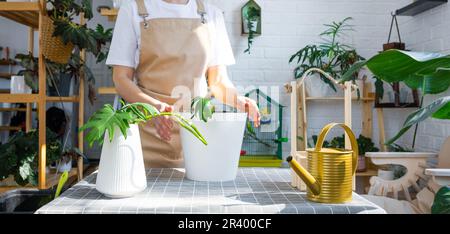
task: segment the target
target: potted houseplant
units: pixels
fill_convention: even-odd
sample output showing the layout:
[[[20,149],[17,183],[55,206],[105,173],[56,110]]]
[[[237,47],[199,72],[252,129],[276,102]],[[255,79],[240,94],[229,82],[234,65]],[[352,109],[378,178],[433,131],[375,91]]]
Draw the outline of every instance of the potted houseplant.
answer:
[[[244,34],[248,34],[248,47],[244,52],[244,53],[248,53],[250,54],[251,47],[253,43],[255,37],[258,32],[259,22],[260,24],[261,13],[259,9],[252,5],[249,5],[246,10],[244,14],[243,24],[244,26],[243,28]]]
[[[374,142],[369,138],[362,135],[358,135],[360,136],[357,139],[359,156],[358,163],[357,172],[363,172],[367,170],[367,166],[365,154],[367,152],[378,152],[379,150],[380,149],[376,148]],[[345,147],[345,137],[344,135],[333,138],[329,143],[328,141],[324,141],[323,145],[326,147],[344,149]],[[317,135],[312,136],[314,144],[315,144],[317,140]]]
[[[80,131],[89,130],[85,138],[91,147],[95,141],[102,145],[102,150],[99,168],[96,183],[96,189],[107,196],[114,198],[129,197],[144,190],[147,184],[140,138],[138,124],[147,122],[153,118],[161,116],[170,116],[184,129],[185,129],[203,144],[207,144],[206,140],[200,133],[195,126],[182,116],[176,113],[159,113],[156,108],[148,104],[141,103],[127,104],[123,103],[122,107],[116,110],[109,104],[104,105],[101,109],[94,113],[85,125],[80,128]]]
[[[412,89],[419,89],[423,95],[439,94],[447,91],[450,86],[450,55],[444,55],[435,53],[417,52],[412,52],[397,50],[388,50],[376,55],[368,60],[360,61],[356,63],[341,77],[340,82],[344,82],[352,79],[353,74],[365,66],[379,79],[386,82],[403,82]],[[393,137],[385,142],[386,146],[394,143],[409,130],[415,126],[412,147],[414,149],[417,130],[417,125],[430,117],[437,119],[450,120],[450,96],[444,96],[436,99],[423,108],[423,96],[422,97],[421,107],[408,116],[399,132]]]
[[[35,186],[38,184],[38,140],[39,136],[38,131],[34,130],[27,133],[22,131],[17,132],[9,139],[7,143],[0,145],[0,180],[3,180],[9,177],[13,177],[15,183],[24,186],[28,184]],[[55,133],[48,129],[46,134],[47,146],[46,162],[47,166],[51,165],[61,158],[62,149],[61,142]]]
[[[227,181],[236,179],[238,166],[247,118],[247,113],[216,113],[214,106],[209,98],[196,97],[192,102],[192,107],[193,113],[191,117],[193,123],[202,133],[208,141],[208,145],[204,146],[199,142],[194,140],[194,137],[185,129],[181,129],[181,140],[183,148],[186,172],[186,178],[198,181]]]
[[[95,80],[93,73],[88,66],[86,66],[84,61],[81,60],[79,55],[73,53],[70,58],[69,62],[66,64],[60,64],[52,62],[47,59],[45,59],[48,91],[48,96],[69,96],[70,86],[73,79],[76,83],[80,76],[80,71],[83,71],[88,82],[89,92],[89,99],[92,104],[96,96],[91,91],[94,90]],[[15,58],[19,63],[23,69],[18,72],[19,75],[24,76],[25,82],[34,92],[38,92],[38,75],[39,71],[38,66],[38,58],[34,57],[30,52],[29,54],[17,54]]]
[[[340,42],[340,38],[346,32],[353,30],[351,25],[347,23],[353,18],[349,17],[339,22],[334,22],[331,24],[325,24],[328,28],[319,35],[323,38],[323,41],[317,45],[314,44],[308,45],[301,49],[290,58],[289,63],[296,61],[298,65],[293,72],[296,79],[302,78],[303,74],[312,68],[317,68],[322,70],[334,77],[339,79],[351,66],[353,64],[364,59],[355,50],[353,47],[344,43]],[[334,83],[321,74],[315,74],[315,79],[307,79],[305,82],[306,91],[308,96],[317,97],[326,96],[329,92],[330,88],[336,92],[337,90]],[[361,81],[357,72],[353,72],[351,76],[352,84],[358,84],[359,89],[356,91],[359,97],[362,92],[363,85],[361,85]]]

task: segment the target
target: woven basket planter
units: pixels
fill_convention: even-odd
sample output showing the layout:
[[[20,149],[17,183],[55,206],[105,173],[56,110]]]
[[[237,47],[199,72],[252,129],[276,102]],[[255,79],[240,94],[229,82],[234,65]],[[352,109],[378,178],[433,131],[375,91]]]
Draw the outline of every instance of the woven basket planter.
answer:
[[[41,32],[42,34],[42,52],[45,57],[51,61],[57,63],[64,64],[68,63],[74,47],[72,43],[65,44],[61,38],[53,36],[54,30],[53,20],[47,16],[44,16],[43,19]]]

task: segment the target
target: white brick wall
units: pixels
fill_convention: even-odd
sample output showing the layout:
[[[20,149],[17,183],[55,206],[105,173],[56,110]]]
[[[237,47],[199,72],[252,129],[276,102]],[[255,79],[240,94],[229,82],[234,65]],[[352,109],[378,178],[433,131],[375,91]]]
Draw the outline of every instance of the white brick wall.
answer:
[[[390,21],[390,12],[405,4],[409,1],[367,0],[345,0],[341,1],[329,0],[257,0],[263,10],[262,14],[263,22],[263,35],[255,40],[251,56],[243,53],[247,45],[246,37],[241,36],[241,24],[240,9],[245,4],[246,0],[207,0],[224,10],[227,25],[230,38],[235,54],[237,65],[229,67],[229,72],[235,84],[241,85],[252,84],[272,84],[279,85],[282,94],[280,103],[288,107],[284,113],[285,125],[289,125],[289,98],[283,91],[283,85],[294,78],[293,71],[294,65],[289,65],[288,61],[291,55],[306,45],[320,41],[317,35],[324,30],[323,24],[341,20],[349,16],[354,18],[353,23],[355,32],[346,38],[347,42],[353,44],[364,57],[370,57],[380,51],[387,38]],[[309,136],[317,134],[324,125],[333,121],[343,122],[343,104],[335,102],[309,102],[308,106]],[[359,134],[361,130],[360,104],[354,103],[353,122],[355,132]],[[386,120],[393,122],[393,126],[400,126],[401,116],[386,110]],[[376,116],[374,112],[374,131],[373,138],[377,143],[378,135]],[[285,144],[284,151],[289,152],[289,144]],[[391,137],[396,131],[386,131]],[[387,123],[387,129],[389,128],[391,123]],[[341,134],[340,131],[333,134]]]
[[[293,79],[292,71],[294,66],[288,64],[289,56],[307,44],[314,43],[319,41],[318,35],[324,28],[323,24],[342,19],[349,16],[354,17],[355,32],[345,39],[348,43],[352,43],[364,57],[370,57],[377,53],[387,38],[391,11],[407,4],[411,0],[338,0],[256,0],[263,9],[263,35],[255,40],[251,55],[243,53],[247,45],[246,37],[241,36],[241,23],[240,10],[247,0],[207,0],[224,10],[226,22],[230,38],[236,58],[237,64],[229,68],[229,74],[236,85],[279,85],[281,92],[284,84]],[[450,22],[450,10],[448,5],[415,17],[399,17],[404,39],[411,48],[419,50],[430,50],[450,53],[450,33],[445,22]],[[343,121],[343,105],[335,102],[327,103],[310,103],[308,114],[310,122],[310,133],[316,134],[322,126],[331,121]],[[419,128],[419,149],[428,150],[437,150],[445,137],[450,134],[450,128],[447,121],[429,120]],[[0,42],[2,46],[9,46],[13,48],[12,52],[26,52],[26,29],[0,17]],[[387,138],[394,135],[407,115],[412,110],[385,110],[385,117]],[[111,85],[110,73],[105,67],[95,66],[94,72],[98,75],[97,86],[103,86]],[[361,126],[360,106],[355,104],[353,118],[354,131],[359,134]],[[87,106],[86,116],[105,102],[112,102],[112,97],[106,96],[101,98],[94,107]],[[114,26],[103,17],[95,16],[93,24],[100,22],[108,27]],[[112,4],[109,0],[95,0],[93,6]],[[378,139],[377,120],[374,112],[374,139]],[[289,99],[287,95],[281,95],[281,103],[289,107]],[[289,108],[285,108],[285,125],[289,124]],[[401,139],[406,143],[411,141],[409,135]],[[289,152],[289,144],[285,144],[284,151]],[[444,129],[434,131],[429,129]],[[18,33],[11,34],[12,30]]]

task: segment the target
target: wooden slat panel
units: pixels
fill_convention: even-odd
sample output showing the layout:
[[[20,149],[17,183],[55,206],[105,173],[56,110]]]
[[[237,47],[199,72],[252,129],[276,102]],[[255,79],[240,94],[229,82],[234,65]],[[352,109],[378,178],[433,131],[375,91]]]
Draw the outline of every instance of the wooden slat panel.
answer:
[[[47,102],[75,102],[75,103],[80,101],[78,100],[80,100],[78,96],[71,96],[67,97],[47,97]]]
[[[0,94],[0,102],[5,103],[33,103],[38,101],[38,95],[36,94]]]
[[[38,14],[33,12],[4,12],[0,10],[0,16],[2,16],[18,23],[35,28],[37,28],[39,24],[38,23]]]
[[[39,4],[39,2],[0,2],[0,11],[2,12],[21,11],[19,12],[33,11],[37,13],[40,9]]]

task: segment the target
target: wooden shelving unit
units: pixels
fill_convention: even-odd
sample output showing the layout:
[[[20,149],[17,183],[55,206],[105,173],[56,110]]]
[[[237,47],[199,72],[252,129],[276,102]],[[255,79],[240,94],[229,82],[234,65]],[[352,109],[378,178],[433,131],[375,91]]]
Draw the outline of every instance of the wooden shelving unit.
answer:
[[[109,9],[103,8],[100,13],[103,17],[104,16],[108,17],[108,20],[111,21],[115,21],[117,17],[118,13],[118,9]]]
[[[38,2],[0,2],[0,16],[7,18],[16,22],[33,28],[39,28],[39,18],[43,8],[42,2],[41,0]]]
[[[40,123],[46,123],[46,104],[49,102],[66,102],[79,103],[78,120],[78,126],[84,125],[84,74],[80,73],[80,79],[79,92],[78,96],[66,97],[47,97],[46,92],[46,72],[43,53],[39,48],[38,54],[39,68],[39,93],[35,94],[0,94],[0,103],[27,103],[25,110],[27,113],[26,121],[27,131],[31,131],[31,111],[32,113],[31,103],[38,103],[38,118]],[[0,2],[0,16],[7,18],[18,23],[29,27],[28,40],[28,50],[32,52],[34,49],[34,32],[38,30],[39,42],[40,46],[42,42],[40,29],[42,24],[42,20],[46,9],[47,0],[40,0],[36,2]],[[46,172],[46,128],[45,124],[39,124],[39,154],[38,171],[39,175],[38,184],[38,189],[48,189],[49,183],[54,184],[51,177],[47,180],[48,176]],[[83,178],[83,158],[79,156],[78,163],[78,168],[75,169],[79,180]],[[78,147],[83,153],[83,134],[78,132]],[[85,57],[85,51],[82,51],[80,56],[84,61]],[[85,18],[80,16],[80,23],[85,24]]]

